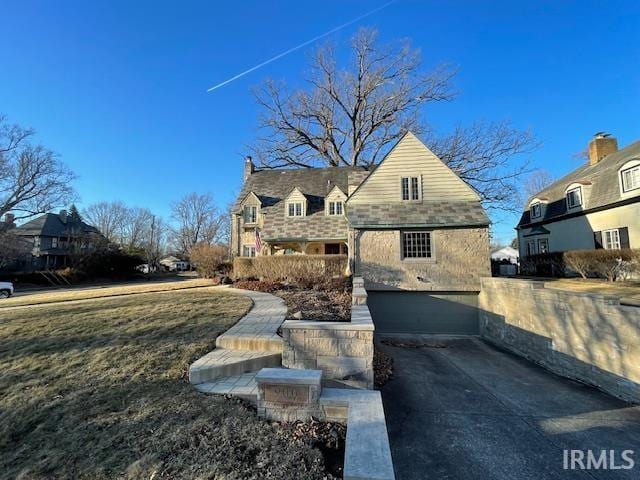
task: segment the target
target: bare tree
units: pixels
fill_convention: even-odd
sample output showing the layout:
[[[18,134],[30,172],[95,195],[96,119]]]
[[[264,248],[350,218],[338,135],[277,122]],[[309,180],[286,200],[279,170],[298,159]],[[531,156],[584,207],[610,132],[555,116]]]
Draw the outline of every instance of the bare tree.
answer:
[[[377,164],[399,138],[409,129],[417,134],[427,134],[429,146],[453,169],[479,192],[486,206],[504,210],[518,210],[517,197],[518,179],[528,171],[526,161],[517,162],[517,157],[533,150],[538,145],[530,131],[519,131],[506,122],[479,122],[467,128],[460,127],[445,137],[434,136],[431,128],[420,119],[424,108],[431,103],[453,99],[454,95],[451,85],[455,72],[447,66],[440,66],[429,72],[423,72],[419,52],[406,43],[379,46],[376,31],[365,29],[358,32],[351,40],[351,60],[345,69],[339,68],[336,53],[330,45],[319,49],[312,62],[310,73],[304,78],[308,88],[293,91],[271,80],[256,92],[256,97],[264,112],[259,124],[265,133],[251,148],[261,166],[270,168],[360,165],[367,166]]]
[[[38,144],[33,144],[31,140],[35,133],[32,129],[25,129],[17,125],[9,124],[4,116],[0,115],[0,217],[9,212],[15,213],[16,219],[23,219],[44,213],[58,207],[66,205],[73,199],[74,193],[71,183],[75,176],[58,158],[52,151]]]
[[[30,252],[32,245],[23,237],[16,235],[12,230],[4,231],[0,230],[0,270],[10,267],[17,262],[26,257],[26,255]]]
[[[362,29],[351,40],[352,59],[347,69],[339,70],[333,46],[328,45],[318,50],[307,78],[308,90],[288,91],[284,85],[269,80],[256,94],[257,101],[265,110],[260,124],[267,132],[253,148],[258,161],[269,167],[297,166],[306,167],[321,165],[338,166],[375,164],[389,147],[409,129],[417,133],[422,131],[418,116],[422,106],[430,102],[446,100],[454,97],[449,85],[454,72],[445,66],[428,73],[421,73],[421,62],[419,52],[411,49],[409,44],[379,46],[376,42],[378,32]]]
[[[121,202],[101,202],[88,206],[83,212],[83,216],[88,223],[96,228],[111,242],[121,244],[124,237],[125,224],[129,213],[128,208]]]
[[[211,194],[202,194],[192,193],[185,196],[180,200],[172,204],[172,220],[176,223],[171,233],[173,246],[183,254],[188,254],[193,246],[199,243],[210,244],[216,243],[221,240],[221,236],[224,231],[224,224],[227,220],[226,216],[220,213],[214,202]]]
[[[525,205],[529,199],[547,187],[554,183],[555,179],[547,170],[541,169],[537,169],[532,172],[523,180],[521,188],[522,195],[521,198],[521,205]]]

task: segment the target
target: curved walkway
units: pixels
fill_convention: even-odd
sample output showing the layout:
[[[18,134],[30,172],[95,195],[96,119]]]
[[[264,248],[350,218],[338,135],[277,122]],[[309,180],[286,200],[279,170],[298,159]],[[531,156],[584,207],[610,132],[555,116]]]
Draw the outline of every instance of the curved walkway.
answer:
[[[255,373],[264,367],[281,367],[282,340],[276,332],[285,318],[287,310],[283,300],[271,294],[225,287],[226,291],[247,296],[253,301],[253,308],[232,327],[216,339],[216,348],[191,364],[189,371],[190,382],[199,390],[205,393],[231,394],[255,400],[256,394]]]

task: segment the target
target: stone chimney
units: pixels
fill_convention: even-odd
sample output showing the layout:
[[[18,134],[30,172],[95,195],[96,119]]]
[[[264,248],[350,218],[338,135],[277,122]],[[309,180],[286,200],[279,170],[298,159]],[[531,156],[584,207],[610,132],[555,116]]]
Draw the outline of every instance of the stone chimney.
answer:
[[[255,171],[255,166],[252,160],[252,156],[247,156],[245,160],[244,169],[244,180],[246,181],[250,175],[254,173]]]
[[[6,213],[4,219],[5,226],[8,228],[10,228],[14,227],[15,215],[11,213]]]
[[[356,170],[348,172],[348,190],[347,195],[350,196],[357,188],[368,176],[370,172],[366,170]]]
[[[589,155],[589,164],[592,166],[598,163],[606,156],[617,151],[618,150],[617,139],[604,132],[599,132],[594,135],[594,138],[589,143],[588,151]]]
[[[67,214],[67,210],[63,209],[59,211],[59,217],[62,222],[66,224],[68,215]]]

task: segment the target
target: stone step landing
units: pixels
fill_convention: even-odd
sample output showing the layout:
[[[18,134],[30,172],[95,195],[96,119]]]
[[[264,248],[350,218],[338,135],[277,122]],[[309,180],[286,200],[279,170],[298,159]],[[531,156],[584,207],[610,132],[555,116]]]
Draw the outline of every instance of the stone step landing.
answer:
[[[218,378],[212,381],[198,384],[194,387],[199,391],[206,394],[215,394],[222,395],[227,394],[240,397],[253,403],[254,405],[257,404],[257,384],[255,378],[257,372],[251,372],[238,375]]]
[[[266,367],[279,367],[281,364],[281,354],[269,351],[234,350],[223,348],[217,348],[194,362],[189,369],[189,381],[193,384],[200,384],[222,378],[240,375],[250,372],[254,372]]]

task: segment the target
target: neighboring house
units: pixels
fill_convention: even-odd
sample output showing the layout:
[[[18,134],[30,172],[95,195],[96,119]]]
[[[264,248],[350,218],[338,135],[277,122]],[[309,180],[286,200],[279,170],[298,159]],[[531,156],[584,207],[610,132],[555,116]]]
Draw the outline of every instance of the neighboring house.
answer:
[[[170,271],[187,271],[190,265],[188,261],[185,260],[172,255],[162,258],[159,263],[167,270]]]
[[[600,249],[640,248],[640,140],[619,151],[616,139],[600,132],[590,141],[588,151],[588,162],[530,198],[517,227],[518,238],[521,258],[540,253],[587,249]]]
[[[411,133],[407,133],[372,172],[359,167],[335,167],[312,169],[255,170],[250,157],[246,160],[244,186],[233,209],[231,252],[236,256],[296,254],[348,254],[351,273],[364,277],[369,292],[430,292],[429,303],[443,296],[450,302],[465,304],[465,315],[470,315],[469,303],[473,304],[480,285],[480,277],[490,275],[488,228],[489,221],[477,193],[451,170]],[[407,317],[424,316],[426,312],[405,312]],[[414,306],[425,300],[424,296],[409,302]],[[400,331],[405,327],[390,325],[390,329]],[[466,293],[471,293],[473,298],[459,299]],[[379,318],[388,317],[389,313],[380,313]],[[457,310],[450,308],[451,318]],[[372,304],[378,303],[370,296]]]
[[[510,263],[517,265],[519,262],[519,254],[518,250],[510,246],[506,246],[498,249],[491,253],[491,260],[498,261],[507,261]]]
[[[104,238],[96,228],[86,223],[78,216],[68,214],[66,210],[61,210],[59,214],[49,213],[43,215],[17,227],[13,230],[15,234],[26,240],[31,246],[31,256],[26,260],[25,270],[37,270],[63,268],[70,265],[72,256],[89,251],[96,243]]]

